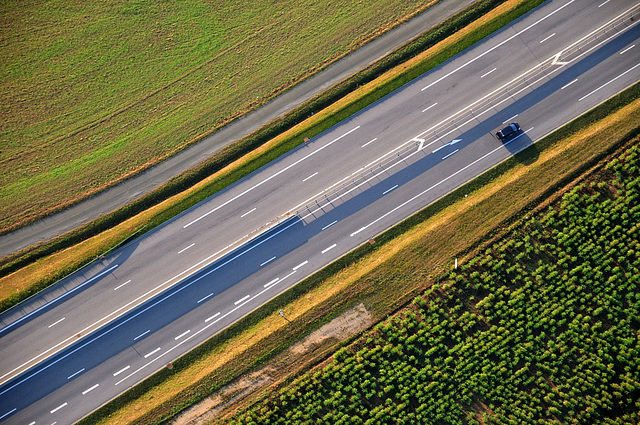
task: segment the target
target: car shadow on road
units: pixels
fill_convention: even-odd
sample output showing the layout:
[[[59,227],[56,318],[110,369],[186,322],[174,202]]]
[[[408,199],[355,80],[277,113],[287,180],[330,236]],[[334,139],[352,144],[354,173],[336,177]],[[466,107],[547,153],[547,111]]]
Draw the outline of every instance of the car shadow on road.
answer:
[[[504,147],[511,153],[512,158],[516,160],[519,163],[527,166],[536,162],[539,157],[539,149],[526,133],[522,132],[521,133],[503,143]]]

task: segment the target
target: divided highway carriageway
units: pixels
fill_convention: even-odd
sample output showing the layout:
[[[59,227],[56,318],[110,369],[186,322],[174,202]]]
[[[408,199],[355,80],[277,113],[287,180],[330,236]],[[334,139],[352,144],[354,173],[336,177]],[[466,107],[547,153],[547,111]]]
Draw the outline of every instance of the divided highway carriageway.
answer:
[[[627,0],[551,0],[434,70],[422,76],[241,181],[58,283],[52,288],[0,316],[0,422],[10,424],[60,424],[73,423],[283,291],[363,243],[637,81],[640,77],[639,4]],[[515,120],[523,130],[505,141],[496,140],[494,132]]]

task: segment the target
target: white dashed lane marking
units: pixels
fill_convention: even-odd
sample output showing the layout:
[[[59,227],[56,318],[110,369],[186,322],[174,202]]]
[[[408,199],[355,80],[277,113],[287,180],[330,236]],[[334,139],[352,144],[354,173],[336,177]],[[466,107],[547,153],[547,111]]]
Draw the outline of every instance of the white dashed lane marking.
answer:
[[[160,351],[162,349],[159,347],[154,350],[148,353],[144,356],[145,359]]]
[[[275,256],[271,258],[261,264],[260,263],[260,267],[262,267],[267,264],[271,262],[276,259],[276,256]]]
[[[316,172],[314,173],[302,180],[302,182],[305,182],[310,179],[314,177],[320,173],[318,172]]]
[[[113,372],[113,376],[116,376],[122,373],[130,368],[130,365],[129,365],[124,368],[114,373]]]
[[[498,69],[494,67],[493,69],[480,76],[481,79],[487,76],[497,70]]]
[[[234,305],[236,305],[240,304],[250,298],[250,295],[248,295],[239,300],[234,303]]]
[[[64,320],[65,320],[65,317],[62,318],[55,322],[49,325],[48,328],[50,328],[58,324]]]
[[[127,280],[127,281],[121,284],[114,288],[114,290],[117,290],[122,287],[126,285],[131,282],[131,280]]]
[[[188,246],[184,248],[179,251],[178,250],[178,254],[180,254],[187,250],[195,245],[195,243],[193,243]]]
[[[174,340],[177,340],[185,336],[191,332],[192,331],[188,330],[179,335],[174,338]]]
[[[308,260],[305,261],[294,267],[293,266],[293,271],[295,271],[300,268],[307,264],[308,264]]]
[[[323,227],[321,230],[325,230],[330,227],[337,223],[337,220],[336,220],[331,223]]]
[[[337,246],[338,245],[334,244],[325,249],[320,252],[323,254],[329,251]]]
[[[67,380],[71,379],[81,373],[86,369],[84,368],[83,368],[78,371],[67,377]]]
[[[142,337],[150,332],[150,330],[148,330],[134,338],[134,342],[135,341]]]
[[[99,387],[99,384],[96,384],[86,390],[82,392],[82,395],[85,395],[91,391]]]
[[[541,44],[548,40],[554,36],[556,35],[556,33],[552,33],[552,34],[546,37],[539,42]]]
[[[425,112],[434,107],[438,104],[437,102],[433,104],[425,109],[422,110],[422,112]]]
[[[61,405],[57,407],[50,411],[51,415],[52,414],[61,409],[67,406],[69,404],[66,402]]]
[[[246,212],[239,217],[243,218],[248,215],[257,210],[257,208],[255,208],[251,209],[252,210]]]
[[[383,195],[385,195],[390,192],[397,188],[399,186],[397,185],[396,185],[392,187],[383,192]]]

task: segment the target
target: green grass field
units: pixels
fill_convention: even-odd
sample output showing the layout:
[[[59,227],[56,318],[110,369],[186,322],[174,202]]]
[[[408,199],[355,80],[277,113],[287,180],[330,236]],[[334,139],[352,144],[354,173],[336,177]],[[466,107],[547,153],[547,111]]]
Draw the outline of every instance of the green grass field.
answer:
[[[166,157],[211,131],[372,37],[377,32],[426,7],[426,3],[416,0],[331,1],[291,0],[275,2],[260,0],[251,3],[226,1],[126,2],[35,1],[1,3],[0,8],[1,35],[0,102],[0,231],[6,231],[91,194]]]

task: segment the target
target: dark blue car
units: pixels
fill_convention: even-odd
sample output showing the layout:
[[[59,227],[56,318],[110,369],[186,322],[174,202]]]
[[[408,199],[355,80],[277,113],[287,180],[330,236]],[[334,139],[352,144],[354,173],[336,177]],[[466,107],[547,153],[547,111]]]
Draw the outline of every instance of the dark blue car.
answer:
[[[521,129],[518,123],[513,122],[506,127],[496,133],[496,136],[499,140],[503,140],[519,132]]]

